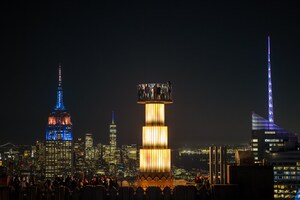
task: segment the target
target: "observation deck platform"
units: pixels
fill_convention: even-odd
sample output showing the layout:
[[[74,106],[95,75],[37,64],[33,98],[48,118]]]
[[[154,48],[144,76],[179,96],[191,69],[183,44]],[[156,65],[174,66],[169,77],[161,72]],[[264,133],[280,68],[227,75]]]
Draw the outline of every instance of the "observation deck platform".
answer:
[[[166,83],[152,83],[138,84],[137,87],[137,92],[138,96],[137,99],[137,103],[139,104],[156,103],[169,104],[173,103],[172,100],[172,87],[170,82]]]

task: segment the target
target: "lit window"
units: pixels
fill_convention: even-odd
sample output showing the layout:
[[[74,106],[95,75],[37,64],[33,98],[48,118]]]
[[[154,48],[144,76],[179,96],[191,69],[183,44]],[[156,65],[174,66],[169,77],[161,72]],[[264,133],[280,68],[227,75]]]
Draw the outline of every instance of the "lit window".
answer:
[[[265,131],[265,134],[276,134],[275,131]]]
[[[279,142],[281,140],[277,139],[265,139],[265,142]]]

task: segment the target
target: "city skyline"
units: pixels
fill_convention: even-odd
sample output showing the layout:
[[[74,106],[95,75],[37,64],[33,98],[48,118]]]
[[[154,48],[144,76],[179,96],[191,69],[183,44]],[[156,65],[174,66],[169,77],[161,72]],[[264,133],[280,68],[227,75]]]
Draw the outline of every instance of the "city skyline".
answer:
[[[296,2],[291,1],[289,5],[268,1],[261,3],[255,2],[245,5],[241,3],[219,2],[212,3],[132,4],[120,4],[100,3],[96,5],[41,3],[33,5],[25,3],[5,5],[4,19],[3,46],[6,50],[2,64],[10,81],[2,80],[4,99],[1,132],[1,144],[8,142],[19,144],[33,144],[37,139],[44,140],[48,116],[56,104],[57,69],[60,62],[64,81],[64,103],[68,112],[72,114],[74,138],[83,137],[85,133],[92,133],[96,142],[108,143],[111,111],[114,111],[118,128],[118,144],[141,144],[141,132],[140,127],[144,125],[143,116],[144,108],[137,104],[137,84],[148,82],[172,82],[173,90],[173,106],[166,109],[166,120],[169,127],[169,142],[171,147],[176,146],[209,143],[231,143],[250,142],[251,132],[251,111],[257,112],[266,119],[268,115],[268,68],[267,35],[271,37],[271,53],[274,113],[275,124],[294,132],[299,132],[300,97],[297,80],[299,72],[297,58],[300,41],[297,37],[300,32],[297,20],[299,16]]]

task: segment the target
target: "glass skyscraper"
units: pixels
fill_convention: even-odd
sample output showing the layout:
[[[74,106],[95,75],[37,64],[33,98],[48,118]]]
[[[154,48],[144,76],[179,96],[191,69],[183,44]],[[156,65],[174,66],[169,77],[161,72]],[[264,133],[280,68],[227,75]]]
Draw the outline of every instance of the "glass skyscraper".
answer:
[[[252,133],[251,146],[254,157],[255,163],[263,163],[269,153],[287,151],[292,150],[296,150],[298,142],[298,139],[296,134],[288,131],[267,120],[255,113],[252,113]]]
[[[116,165],[117,163],[116,155],[117,145],[117,127],[115,123],[114,111],[113,113],[112,111],[112,121],[110,125],[109,126],[109,140],[110,150],[109,155],[110,159],[109,160],[109,164],[112,164]]]
[[[298,187],[300,187],[300,152],[298,149],[298,139],[297,134],[286,130],[280,127],[274,123],[273,103],[272,90],[271,72],[270,49],[270,37],[268,37],[268,108],[269,119],[264,118],[255,113],[252,113],[252,126],[251,149],[253,153],[255,163],[269,165],[273,166],[274,178],[274,199],[294,199]]]

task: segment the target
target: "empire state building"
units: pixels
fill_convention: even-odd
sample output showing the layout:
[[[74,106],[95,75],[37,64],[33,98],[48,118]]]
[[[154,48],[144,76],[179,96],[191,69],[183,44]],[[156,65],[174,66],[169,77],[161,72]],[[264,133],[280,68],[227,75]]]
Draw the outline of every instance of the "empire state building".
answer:
[[[45,155],[45,164],[46,168],[45,172],[46,178],[51,179],[55,177],[65,177],[72,174],[72,126],[71,117],[69,113],[67,112],[63,102],[62,78],[61,69],[61,65],[59,65],[57,97],[56,105],[53,110],[48,117],[48,121],[46,129],[46,141],[45,148],[46,146]]]

